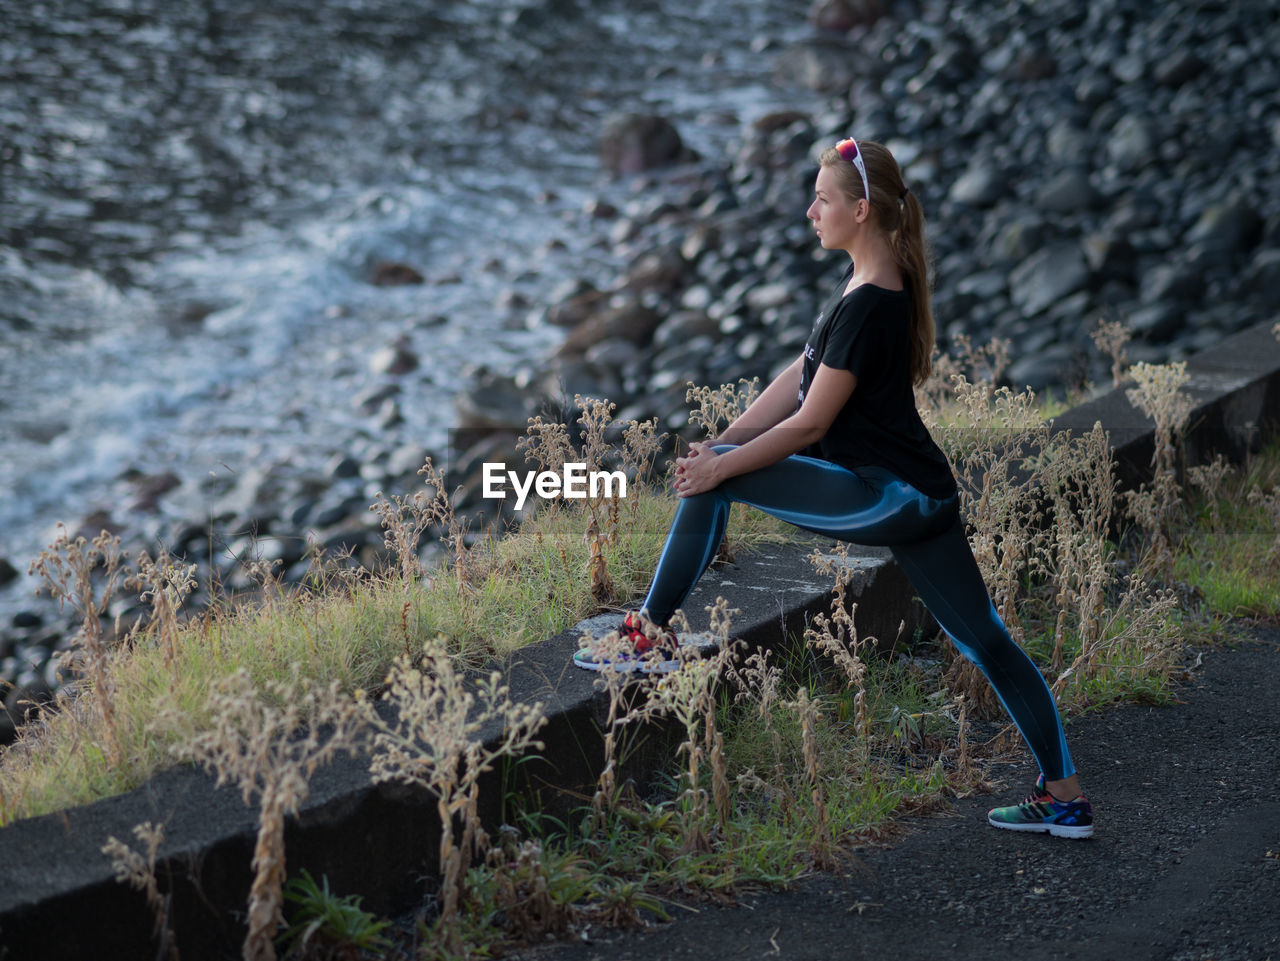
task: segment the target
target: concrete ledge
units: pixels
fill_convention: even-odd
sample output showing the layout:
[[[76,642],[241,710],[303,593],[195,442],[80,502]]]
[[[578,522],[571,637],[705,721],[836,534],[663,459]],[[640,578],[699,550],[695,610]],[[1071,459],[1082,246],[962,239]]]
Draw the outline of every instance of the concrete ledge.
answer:
[[[239,957],[257,815],[232,788],[215,789],[211,777],[189,768],[164,772],[130,794],[0,828],[0,960],[151,957],[155,954],[151,917],[140,894],[116,882],[101,847],[110,835],[131,842],[133,825],[150,820],[167,826],[159,870],[162,887],[172,893],[170,920],[184,961]],[[385,915],[420,904],[434,870],[439,831],[432,801],[421,792],[396,786],[368,784],[367,759],[343,759],[315,776],[310,801],[287,828],[288,872],[327,875],[335,892],[362,894],[365,908]],[[590,675],[569,665],[580,631],[572,629],[522,651],[510,667],[511,688],[520,699],[544,701],[550,721],[540,734],[547,748],[518,771],[550,810],[571,810],[592,787],[602,759],[598,729],[607,708]],[[1194,463],[1220,451],[1236,459],[1280,429],[1280,348],[1267,323],[1235,336],[1188,362],[1196,406],[1188,442],[1188,461]],[[809,617],[828,608],[830,581],[817,575],[806,558],[812,548],[780,548],[739,556],[736,563],[708,572],[687,604],[695,628],[706,626],[702,608],[721,594],[742,612],[734,618],[735,633],[755,645],[777,646],[801,631]],[[888,643],[902,621],[909,633],[927,620],[908,582],[886,552],[867,549],[853,555],[859,631]],[[1153,430],[1119,389],[1058,417],[1057,429],[1087,431],[1099,420],[1111,432],[1122,482],[1132,485],[1149,473]],[[486,824],[497,825],[505,786],[496,774],[484,787]]]
[[[132,827],[147,820],[166,824],[159,868],[162,888],[172,892],[171,921],[184,961],[238,957],[243,934],[240,919],[247,899],[257,811],[245,805],[234,788],[215,789],[212,777],[188,767],[161,773],[134,792],[51,815],[22,821],[0,830],[0,945],[5,959],[70,959],[152,956],[151,917],[140,894],[116,882],[101,847],[112,835],[133,845]],[[399,913],[421,903],[434,874],[439,836],[434,801],[423,792],[396,785],[370,785],[366,758],[344,758],[314,776],[310,801],[289,824],[286,840],[289,875],[305,868],[318,878],[326,874],[335,892],[362,894],[365,908],[382,914]],[[540,734],[546,750],[518,768],[522,778],[548,810],[565,814],[592,792],[603,758],[599,729],[608,704],[594,686],[595,676],[570,665],[581,631],[576,627],[522,651],[511,665],[509,679],[516,698],[545,703],[549,721]],[[778,645],[829,604],[831,582],[816,574],[807,557],[812,548],[786,547],[744,556],[707,574],[687,604],[695,629],[706,627],[705,606],[722,594],[741,612],[734,619],[736,634],[757,645]],[[855,592],[866,614],[864,632],[882,621],[891,640],[903,616],[913,629],[924,616],[905,578],[882,551],[856,557]],[[500,803],[508,786],[495,774],[484,787],[486,824],[501,824]],[[602,634],[616,624],[617,616],[584,623]]]
[[[1245,330],[1187,360],[1188,385],[1184,388],[1194,404],[1185,437],[1185,459],[1188,464],[1206,463],[1219,453],[1237,463],[1264,441],[1280,432],[1280,343],[1271,331],[1270,321]],[[1055,429],[1084,433],[1100,422],[1110,434],[1121,486],[1134,487],[1151,477],[1154,423],[1129,402],[1124,386],[1076,407],[1055,418]]]

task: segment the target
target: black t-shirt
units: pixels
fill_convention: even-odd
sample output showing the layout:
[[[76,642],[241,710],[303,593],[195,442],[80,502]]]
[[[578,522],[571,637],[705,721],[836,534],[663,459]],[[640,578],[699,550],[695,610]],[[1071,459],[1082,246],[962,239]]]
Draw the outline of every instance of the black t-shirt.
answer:
[[[802,404],[820,363],[855,374],[857,386],[823,438],[802,452],[854,470],[871,464],[886,469],[928,496],[945,499],[956,492],[956,483],[945,456],[933,440],[918,413],[911,384],[909,335],[911,300],[908,290],[894,291],[865,283],[844,295],[852,264],[820,311],[805,346],[798,402]]]

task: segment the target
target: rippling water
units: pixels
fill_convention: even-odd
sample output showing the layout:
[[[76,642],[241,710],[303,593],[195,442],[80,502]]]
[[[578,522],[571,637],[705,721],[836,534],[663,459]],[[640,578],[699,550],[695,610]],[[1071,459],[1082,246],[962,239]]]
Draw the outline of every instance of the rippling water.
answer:
[[[754,116],[782,106],[809,106],[797,92],[772,89],[766,47],[804,30],[806,3],[799,0],[466,0],[408,3],[398,0],[87,0],[26,4],[0,0],[0,555],[23,568],[63,521],[73,525],[97,508],[120,512],[121,477],[169,471],[183,480],[171,503],[197,517],[212,482],[269,463],[312,474],[332,456],[400,442],[440,443],[462,372],[477,364],[508,371],[547,350],[558,334],[525,324],[526,316],[564,276],[610,271],[608,247],[597,243],[583,209],[588,198],[626,189],[601,179],[595,149],[604,118],[618,110],[653,110],[675,119],[689,144],[707,154],[723,148]],[[397,339],[421,356],[423,367],[402,384],[403,425],[379,429],[351,401],[379,381],[369,359]],[[423,285],[379,287],[368,281],[380,261],[404,261],[425,275]],[[30,594],[25,581],[0,597],[0,615]]]

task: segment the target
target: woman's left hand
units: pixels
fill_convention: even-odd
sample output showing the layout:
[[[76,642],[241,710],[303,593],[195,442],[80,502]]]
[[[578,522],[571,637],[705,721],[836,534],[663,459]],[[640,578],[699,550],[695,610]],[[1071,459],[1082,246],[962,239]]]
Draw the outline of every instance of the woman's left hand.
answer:
[[[710,444],[705,442],[697,442],[690,445],[689,454],[676,460],[676,477],[674,483],[676,494],[680,497],[687,497],[706,492],[716,487],[720,482],[716,475],[716,462],[719,456],[712,449]]]

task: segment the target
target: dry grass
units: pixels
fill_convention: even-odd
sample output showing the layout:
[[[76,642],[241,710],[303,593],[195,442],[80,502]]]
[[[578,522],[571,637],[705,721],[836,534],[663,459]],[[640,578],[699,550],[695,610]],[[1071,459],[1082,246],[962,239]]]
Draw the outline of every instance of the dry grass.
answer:
[[[212,724],[205,730],[192,732],[172,749],[175,757],[196,762],[216,773],[218,786],[228,782],[237,785],[246,804],[257,797],[259,826],[251,865],[254,872],[247,909],[247,931],[241,952],[246,961],[275,961],[274,941],[283,922],[283,887],[287,876],[284,837],[286,816],[295,815],[310,793],[309,781],[316,768],[330,762],[338,752],[354,750],[362,704],[342,695],[336,682],[321,690],[294,677],[261,690],[244,671],[219,680],[207,701]]]
[[[145,850],[145,854],[134,850],[111,835],[101,850],[111,858],[116,881],[142,892],[154,916],[153,936],[159,941],[161,955],[173,961],[179,961],[180,956],[174,935],[169,925],[170,897],[161,894],[156,873],[156,856],[164,837],[164,826],[145,822],[134,827],[133,833]]]
[[[1098,327],[1091,334],[1091,338],[1098,349],[1109,356],[1112,362],[1111,370],[1112,386],[1117,389],[1123,383],[1125,372],[1128,366],[1128,360],[1125,346],[1132,337],[1132,332],[1121,321],[1107,320],[1100,320]]]
[[[1067,709],[1081,709],[1139,689],[1147,696],[1165,696],[1180,652],[1179,599],[1175,592],[1171,532],[1181,501],[1177,455],[1190,404],[1182,388],[1186,381],[1185,365],[1134,365],[1125,375],[1135,383],[1128,396],[1157,425],[1152,482],[1123,498],[1117,487],[1108,436],[1099,424],[1081,438],[1053,431],[1030,390],[1017,394],[988,380],[970,381],[957,364],[939,365],[951,384],[926,384],[922,409],[953,464],[961,487],[961,504],[974,552],[999,613],[1016,640],[1045,655],[1042,668]],[[950,671],[952,690],[965,696],[973,716],[999,717],[1000,707],[981,673],[956,653]],[[1119,364],[1126,338],[1122,328],[1104,324],[1095,339]],[[1112,531],[1124,527],[1123,504],[1134,526],[1126,539],[1135,551],[1122,565]],[[967,369],[977,368],[969,349]]]
[[[71,668],[89,685],[101,735],[98,739],[108,765],[120,765],[124,759],[115,707],[115,680],[108,640],[103,631],[103,618],[112,598],[127,576],[125,565],[127,556],[121,548],[120,539],[104,531],[90,542],[83,537],[71,538],[60,524],[56,539],[31,566],[30,572],[44,577],[51,596],[62,605],[70,604],[80,616],[80,629],[69,657],[64,657],[61,666]]]
[[[1129,372],[1138,385],[1125,393],[1133,405],[1153,420],[1155,428],[1151,483],[1129,494],[1129,506],[1134,518],[1150,537],[1150,547],[1144,561],[1159,578],[1167,582],[1172,580],[1174,559],[1171,538],[1172,525],[1181,502],[1181,482],[1178,469],[1179,441],[1191,412],[1191,401],[1181,390],[1188,380],[1185,363],[1179,362],[1167,365],[1136,364]]]
[[[364,719],[374,730],[370,771],[374,783],[395,780],[424,787],[434,797],[441,828],[438,863],[442,892],[436,935],[444,951],[457,952],[464,948],[458,914],[465,891],[466,867],[487,854],[491,844],[478,815],[481,780],[503,758],[518,758],[531,749],[543,748],[535,735],[546,719],[541,704],[515,704],[498,671],[471,685],[443,644],[427,644],[418,662],[399,658],[388,678],[385,699],[395,706],[390,721],[369,710]],[[483,738],[486,729],[497,727],[498,734]]]

